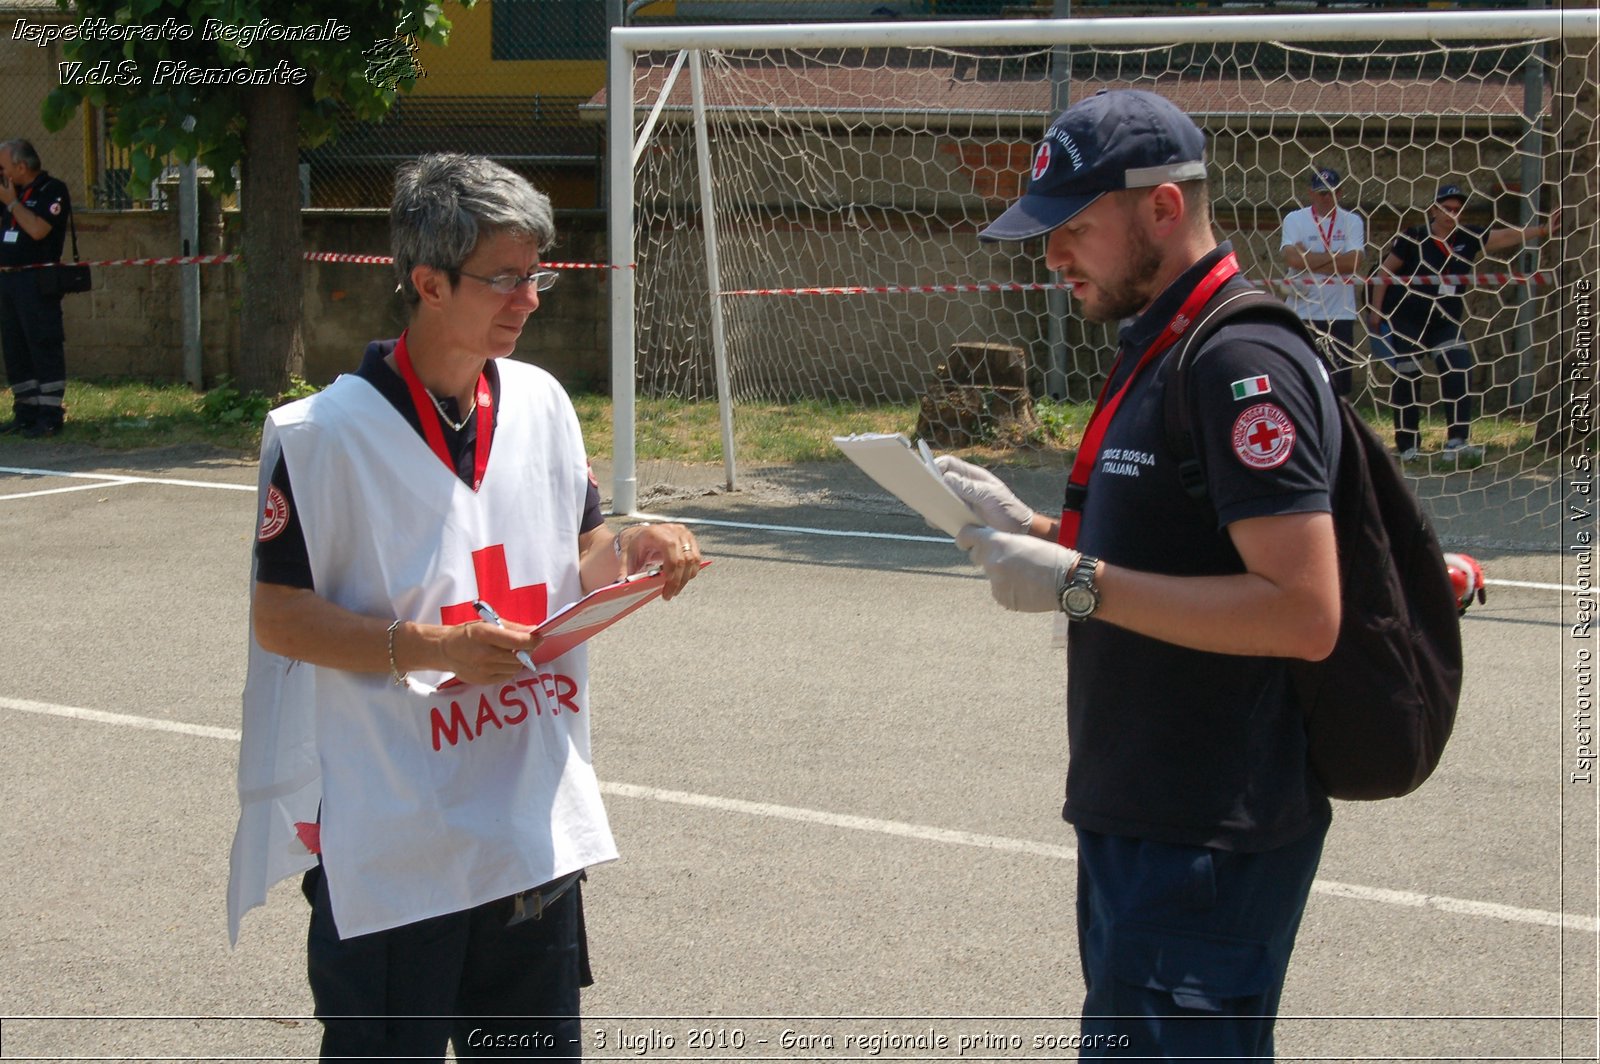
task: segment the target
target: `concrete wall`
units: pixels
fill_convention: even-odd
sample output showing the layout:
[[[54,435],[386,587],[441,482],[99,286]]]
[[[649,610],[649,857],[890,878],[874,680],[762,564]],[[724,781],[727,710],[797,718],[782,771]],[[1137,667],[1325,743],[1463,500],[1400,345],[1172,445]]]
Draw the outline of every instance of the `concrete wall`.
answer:
[[[69,374],[75,377],[128,376],[166,380],[183,380],[179,266],[108,266],[95,268],[94,291],[65,300]],[[304,278],[305,379],[322,384],[355,367],[367,341],[397,335],[406,322],[391,266],[307,263]],[[605,317],[606,271],[566,271],[525,330],[515,356],[542,365],[572,388],[606,387],[609,363]],[[82,256],[92,260],[167,257],[180,253],[176,212],[83,212],[78,225]],[[243,263],[201,266],[203,366],[207,385],[232,372],[238,345],[238,311],[249,273]],[[308,211],[302,216],[307,250],[375,255],[389,254],[386,212]],[[552,260],[591,262],[604,260],[602,220],[592,215],[557,216],[562,241],[550,254]],[[210,212],[201,234],[200,254],[239,250],[238,214]]]

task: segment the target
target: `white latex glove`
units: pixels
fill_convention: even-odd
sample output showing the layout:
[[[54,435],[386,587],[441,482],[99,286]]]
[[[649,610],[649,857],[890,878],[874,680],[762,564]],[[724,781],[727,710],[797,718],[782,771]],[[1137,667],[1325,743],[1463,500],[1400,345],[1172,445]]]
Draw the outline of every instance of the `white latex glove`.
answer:
[[[967,551],[971,560],[985,570],[990,581],[992,597],[1005,609],[1022,612],[1052,612],[1060,609],[1060,591],[1065,585],[1067,573],[1079,558],[1079,553],[1053,542],[1027,535],[998,532],[991,528],[970,525],[963,528],[956,538],[957,545]]]
[[[941,455],[933,459],[946,484],[992,529],[1003,532],[1024,534],[1028,532],[1034,511],[1025,504],[992,472],[949,455]]]

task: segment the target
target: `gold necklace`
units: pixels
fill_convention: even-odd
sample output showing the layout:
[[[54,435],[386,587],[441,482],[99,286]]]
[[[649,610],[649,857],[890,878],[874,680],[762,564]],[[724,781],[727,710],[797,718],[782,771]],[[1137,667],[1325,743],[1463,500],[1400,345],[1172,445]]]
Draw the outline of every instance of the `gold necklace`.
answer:
[[[473,415],[476,409],[476,396],[473,400],[459,422],[453,421],[446,413],[439,399],[429,389],[424,389],[438,412],[441,419],[457,433],[462,432],[468,421]]]

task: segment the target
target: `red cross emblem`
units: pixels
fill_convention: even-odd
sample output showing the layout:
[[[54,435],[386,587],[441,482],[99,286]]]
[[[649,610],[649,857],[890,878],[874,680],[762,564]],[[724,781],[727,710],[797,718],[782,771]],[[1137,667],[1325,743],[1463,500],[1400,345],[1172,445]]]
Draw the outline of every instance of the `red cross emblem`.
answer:
[[[276,485],[269,485],[258,530],[258,541],[265,542],[272,540],[284,531],[289,519],[289,506],[286,498]]]
[[[1036,181],[1042,178],[1048,169],[1051,157],[1051,148],[1049,142],[1044,142],[1039,145],[1032,168],[1032,179]]]
[[[1275,404],[1263,403],[1248,408],[1237,417],[1232,432],[1232,447],[1242,463],[1253,469],[1266,470],[1282,465],[1291,456],[1296,440],[1295,426],[1286,413]]]
[[[504,545],[495,545],[473,552],[472,557],[479,598],[490,605],[503,619],[529,625],[537,625],[548,617],[548,588],[544,583],[511,588]],[[441,623],[445,625],[457,625],[479,620],[470,600],[465,602],[442,606],[440,611]]]

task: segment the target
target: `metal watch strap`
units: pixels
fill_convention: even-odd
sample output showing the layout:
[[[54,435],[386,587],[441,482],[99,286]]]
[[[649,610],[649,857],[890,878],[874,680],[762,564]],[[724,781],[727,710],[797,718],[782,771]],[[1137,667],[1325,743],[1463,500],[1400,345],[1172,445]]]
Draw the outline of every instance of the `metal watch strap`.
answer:
[[[1093,582],[1100,559],[1081,553],[1079,558],[1069,571],[1060,595],[1060,608],[1071,621],[1087,620],[1099,607],[1100,597],[1098,586]]]

